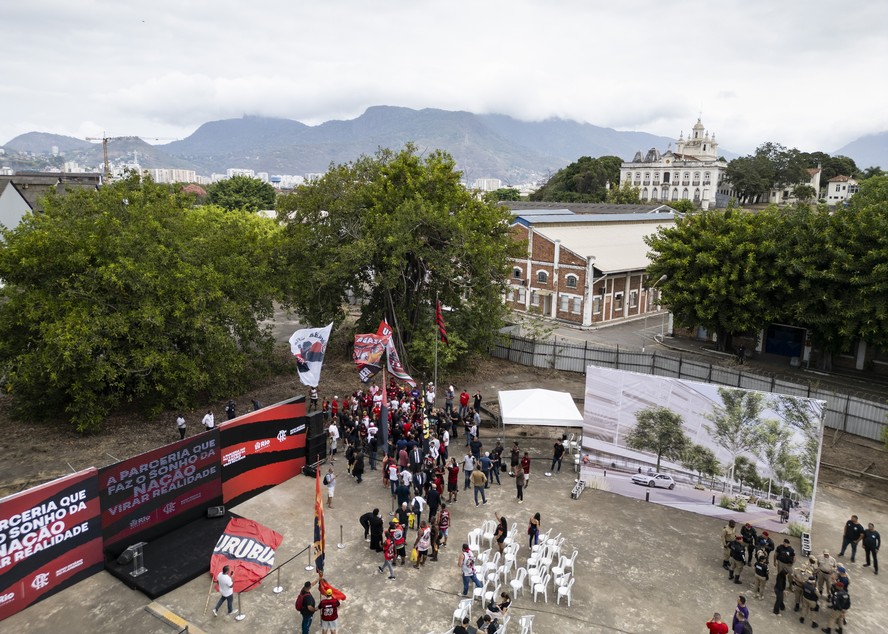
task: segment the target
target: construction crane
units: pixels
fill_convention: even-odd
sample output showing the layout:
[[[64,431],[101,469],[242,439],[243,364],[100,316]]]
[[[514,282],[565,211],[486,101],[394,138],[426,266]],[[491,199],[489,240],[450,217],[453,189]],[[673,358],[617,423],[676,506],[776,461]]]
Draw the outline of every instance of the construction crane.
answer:
[[[112,140],[129,139],[137,138],[146,141],[175,141],[180,139],[169,138],[147,137],[136,135],[108,137],[106,134],[101,137],[84,137],[88,141],[101,141],[103,148],[103,163],[104,167],[103,174],[103,181],[110,184],[111,178],[110,167],[108,155],[108,142]]]

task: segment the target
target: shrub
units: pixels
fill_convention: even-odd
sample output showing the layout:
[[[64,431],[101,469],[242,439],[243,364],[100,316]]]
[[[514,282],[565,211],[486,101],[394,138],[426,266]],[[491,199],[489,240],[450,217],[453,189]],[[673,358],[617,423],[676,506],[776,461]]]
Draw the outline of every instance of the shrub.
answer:
[[[791,522],[788,526],[789,534],[794,537],[799,538],[801,537],[803,533],[807,532],[808,527],[803,524],[795,522]]]

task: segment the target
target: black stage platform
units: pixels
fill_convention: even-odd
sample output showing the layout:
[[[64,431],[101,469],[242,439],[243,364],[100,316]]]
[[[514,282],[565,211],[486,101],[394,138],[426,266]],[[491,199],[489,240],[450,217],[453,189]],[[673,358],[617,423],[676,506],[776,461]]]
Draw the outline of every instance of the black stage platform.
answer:
[[[112,559],[106,552],[105,568],[127,586],[140,591],[150,598],[155,599],[208,572],[213,549],[231,518],[240,516],[227,512],[224,517],[198,519],[150,542],[143,549],[143,565],[148,571],[136,577],[132,577],[133,564],[117,565],[116,556]]]

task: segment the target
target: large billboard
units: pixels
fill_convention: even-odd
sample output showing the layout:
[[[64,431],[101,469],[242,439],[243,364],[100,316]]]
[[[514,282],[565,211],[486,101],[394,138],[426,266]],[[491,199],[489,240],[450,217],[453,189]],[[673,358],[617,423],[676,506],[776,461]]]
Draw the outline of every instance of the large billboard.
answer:
[[[630,497],[643,498],[677,508],[751,524],[763,530],[787,532],[791,523],[810,526],[820,453],[825,402],[817,400],[589,366],[587,372],[584,412],[583,462],[586,478],[594,478],[599,486]]]
[[[0,500],[0,621],[41,600],[101,570],[103,565],[100,511],[96,469],[88,469]]]
[[[222,504],[219,431],[214,429],[179,441],[103,468],[99,472],[99,486],[102,514],[102,529],[106,549],[119,544],[112,552],[119,551],[138,541],[145,541],[183,525],[203,514],[208,506]]]
[[[222,447],[221,458],[224,501],[226,505],[234,505],[262,492],[299,474],[306,461],[306,430],[307,424],[305,398],[301,396],[255,411],[219,425]]]

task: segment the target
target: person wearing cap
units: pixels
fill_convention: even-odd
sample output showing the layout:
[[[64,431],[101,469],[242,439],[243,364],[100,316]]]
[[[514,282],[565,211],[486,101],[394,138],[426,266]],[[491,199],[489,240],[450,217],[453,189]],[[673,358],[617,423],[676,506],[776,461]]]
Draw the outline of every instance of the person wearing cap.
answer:
[[[764,599],[764,589],[769,576],[769,571],[766,554],[760,554],[754,566],[755,581],[754,592],[757,599]]]
[[[792,574],[795,560],[795,553],[789,539],[785,538],[780,546],[777,547],[774,553],[774,563],[778,571],[783,571],[789,578]]]
[[[842,583],[845,590],[850,592],[850,579],[848,575],[844,566],[838,566],[835,575],[833,583]]]
[[[812,573],[803,584],[802,589],[802,595],[801,599],[802,603],[801,615],[799,619],[799,623],[805,623],[806,618],[810,620],[812,628],[816,628],[818,624],[814,621],[818,607],[818,596],[816,588],[816,578]]]
[[[869,523],[867,528],[864,532],[863,542],[866,558],[866,562],[863,567],[869,567],[872,559],[874,574],[878,575],[878,570],[877,553],[881,544],[881,538],[873,523]]]
[[[841,582],[837,582],[829,604],[830,609],[826,614],[827,626],[821,630],[827,634],[832,634],[832,629],[835,628],[838,634],[842,634],[846,614],[851,605],[849,594]]]
[[[766,557],[769,558],[771,557],[771,553],[775,550],[775,546],[774,542],[770,537],[768,531],[763,531],[761,535],[758,539],[757,549],[763,550]]]
[[[318,605],[318,609],[321,614],[321,631],[336,634],[338,625],[338,608],[342,603],[333,597],[333,589],[327,588],[325,592],[325,596]]]
[[[731,568],[729,571],[729,580],[733,579],[735,584],[741,584],[740,576],[745,564],[745,550],[741,536],[737,535],[734,542],[730,545]]]
[[[758,537],[757,532],[753,526],[747,521],[741,529],[741,535],[743,543],[747,550],[746,565],[751,566],[753,562],[754,551],[756,542]]]
[[[735,529],[736,523],[732,518],[722,530],[723,560],[722,567],[727,570],[730,570],[730,562],[729,564],[731,544],[735,541]]]
[[[828,550],[824,550],[821,557],[819,558],[816,576],[817,576],[817,588],[818,592],[822,597],[824,588],[828,588],[837,569],[837,564],[835,559],[830,556]]]
[[[802,562],[792,570],[791,583],[794,599],[794,611],[798,612],[801,608],[801,599],[803,592],[803,588],[808,578],[815,574],[816,566],[817,561],[815,557],[811,556]]]

